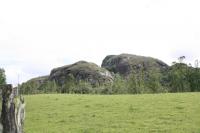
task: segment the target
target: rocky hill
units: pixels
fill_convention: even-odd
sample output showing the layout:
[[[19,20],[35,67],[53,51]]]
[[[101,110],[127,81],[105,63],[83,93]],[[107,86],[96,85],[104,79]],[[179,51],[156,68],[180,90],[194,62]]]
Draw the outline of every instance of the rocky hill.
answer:
[[[26,82],[33,82],[39,85],[44,83],[48,81],[49,77],[49,75],[45,75],[47,76],[42,76],[31,79],[28,81]]]
[[[113,93],[116,87],[121,88],[118,86],[123,85],[124,87],[123,93],[127,87],[127,82],[125,80],[129,81],[131,78],[130,74],[134,73],[133,76],[136,83],[137,81],[140,85],[139,90],[142,85],[142,89],[146,89],[144,86],[152,81],[153,84],[155,79],[156,81],[155,85],[159,85],[157,88],[168,85],[168,81],[166,79],[170,67],[164,62],[154,58],[134,55],[128,54],[121,54],[119,55],[112,55],[106,56],[102,63],[101,67],[93,63],[84,61],[80,61],[73,64],[67,65],[61,67],[55,68],[51,70],[50,75],[36,78],[30,80],[22,84],[22,89],[24,93],[30,92],[34,94],[39,93],[53,92],[74,93],[87,93],[91,92],[100,93]],[[114,85],[114,88],[110,88]],[[120,75],[115,75],[118,73]]]
[[[73,64],[69,65],[68,65],[53,69],[50,74],[49,79],[50,80],[52,81],[53,80],[60,85],[61,85],[68,81],[67,80],[69,76],[69,75],[73,75],[73,76],[77,82],[81,80],[86,81],[92,84],[93,85],[102,85],[107,83],[112,82],[113,78],[110,72],[107,70],[98,66],[98,65],[84,61],[80,61]]]
[[[135,72],[141,71],[148,72],[152,71],[155,72],[163,72],[169,68],[169,66],[165,63],[164,62],[154,58],[141,56],[134,55],[128,54],[121,54],[119,55],[112,55],[106,56],[102,63],[102,68],[104,68],[110,71],[110,72],[119,73],[120,75],[127,76],[132,72],[134,71]]]
[[[48,77],[48,75],[46,76],[42,76],[31,79],[26,82],[21,84],[20,87],[20,93],[25,94],[34,94],[41,93],[40,89],[41,90],[44,88],[40,88],[40,87],[48,82],[49,75]]]

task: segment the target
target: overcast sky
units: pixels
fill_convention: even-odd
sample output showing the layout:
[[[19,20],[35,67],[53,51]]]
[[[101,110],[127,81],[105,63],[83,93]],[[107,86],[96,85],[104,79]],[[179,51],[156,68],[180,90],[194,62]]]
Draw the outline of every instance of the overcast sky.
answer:
[[[49,74],[52,68],[68,64],[73,63],[79,60],[86,60],[101,65],[102,60],[106,55],[113,54],[127,53],[154,57],[162,60],[170,65],[174,61],[180,56],[185,55],[188,62],[193,63],[195,59],[200,59],[200,0],[97,0],[10,0],[0,0],[0,66],[6,70],[7,79],[8,83],[17,84],[19,74],[19,81],[22,82],[34,77]]]

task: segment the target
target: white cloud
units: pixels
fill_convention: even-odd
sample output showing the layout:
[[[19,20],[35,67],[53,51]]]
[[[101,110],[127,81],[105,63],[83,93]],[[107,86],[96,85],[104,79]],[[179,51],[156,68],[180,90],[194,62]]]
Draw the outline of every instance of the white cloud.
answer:
[[[102,60],[106,55],[111,54],[129,53],[155,57],[165,61],[169,64],[181,55],[186,55],[188,62],[193,62],[195,59],[200,57],[199,49],[200,37],[200,19],[199,15],[200,9],[200,2],[197,0],[167,0],[163,1],[157,0],[103,0],[99,1],[93,0],[75,0],[71,1],[67,0],[36,0],[32,1],[24,0],[8,0],[4,1],[0,1],[0,67],[5,67],[9,83],[17,84],[17,75],[20,74],[21,82],[36,76],[48,74],[51,69],[58,66],[68,64],[80,60],[86,60],[97,63],[99,66]]]

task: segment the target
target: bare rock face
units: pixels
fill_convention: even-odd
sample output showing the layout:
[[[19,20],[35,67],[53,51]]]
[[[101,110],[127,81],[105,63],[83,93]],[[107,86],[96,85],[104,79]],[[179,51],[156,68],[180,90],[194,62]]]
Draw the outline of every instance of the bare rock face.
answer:
[[[49,79],[50,81],[54,80],[60,85],[61,85],[68,81],[67,80],[69,76],[69,75],[73,75],[76,81],[82,81],[80,80],[86,81],[92,84],[93,85],[101,85],[105,84],[110,83],[113,81],[113,78],[110,72],[107,70],[98,66],[98,65],[84,61],[80,61],[73,64],[69,65],[68,65],[61,67],[53,69],[50,74]]]
[[[142,69],[143,71],[147,71],[162,72],[166,70],[169,66],[165,63],[157,59],[156,59],[149,57],[140,56],[128,54],[121,54],[119,55],[110,55],[108,56],[103,60],[102,67],[110,71],[110,72],[119,73],[120,75],[127,76],[133,71],[137,71],[136,72]]]

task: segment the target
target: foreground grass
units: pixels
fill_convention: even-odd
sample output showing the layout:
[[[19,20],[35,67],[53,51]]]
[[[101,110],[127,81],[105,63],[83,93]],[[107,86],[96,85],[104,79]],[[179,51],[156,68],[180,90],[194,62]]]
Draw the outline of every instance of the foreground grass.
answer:
[[[135,95],[63,95],[59,94],[45,95],[39,95],[27,96],[25,97],[27,105],[26,110],[25,133],[146,133],[153,133],[157,132],[166,133],[200,133],[200,93],[184,93],[180,94],[169,94]]]

